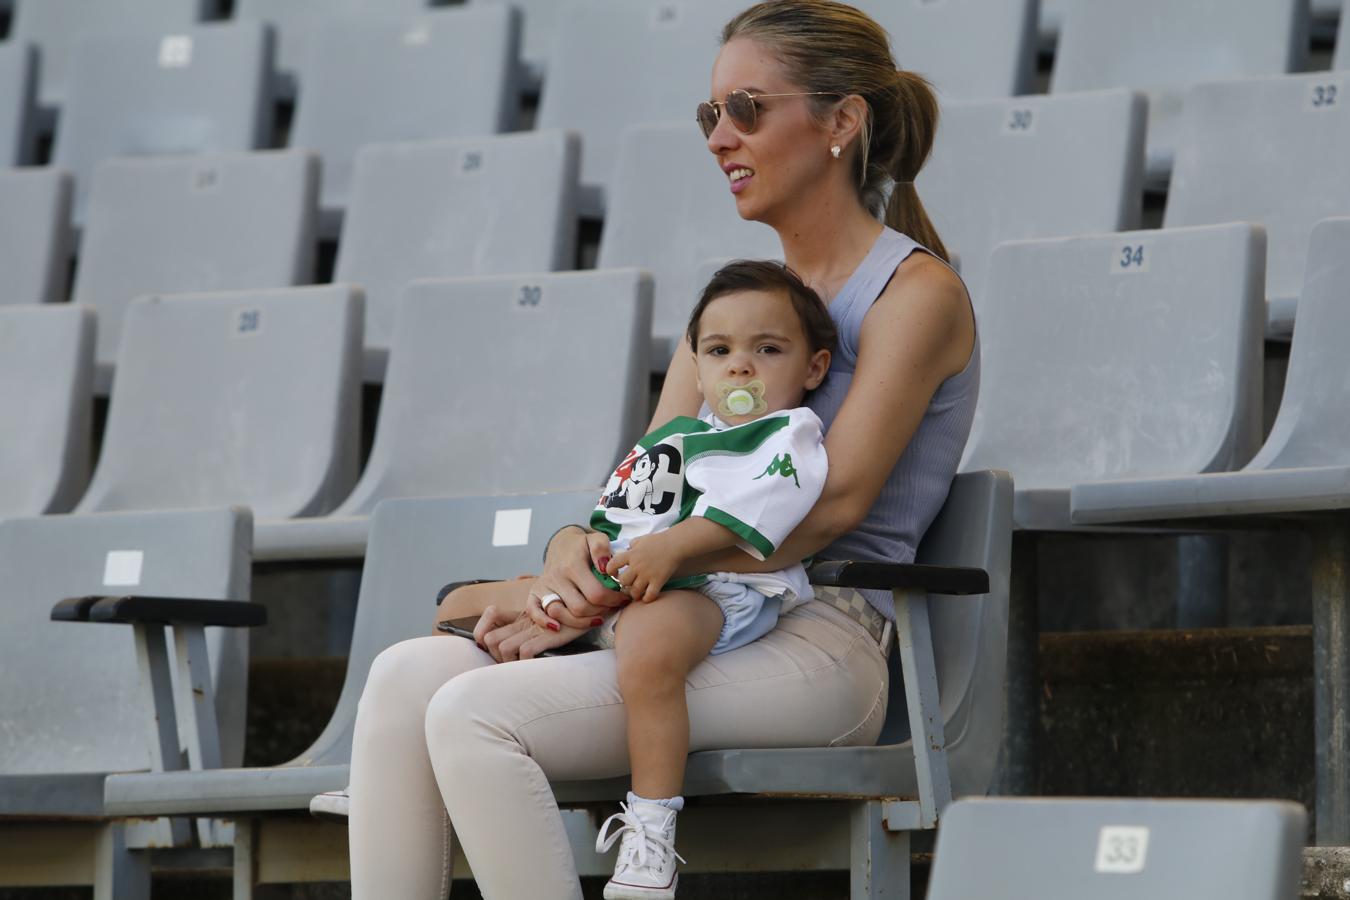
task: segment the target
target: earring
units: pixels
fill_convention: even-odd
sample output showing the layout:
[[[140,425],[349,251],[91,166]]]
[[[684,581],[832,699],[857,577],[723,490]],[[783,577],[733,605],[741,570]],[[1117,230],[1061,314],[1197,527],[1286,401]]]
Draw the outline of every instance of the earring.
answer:
[[[833,145],[830,150],[831,154],[834,159],[839,159],[841,155],[842,150],[839,145]]]

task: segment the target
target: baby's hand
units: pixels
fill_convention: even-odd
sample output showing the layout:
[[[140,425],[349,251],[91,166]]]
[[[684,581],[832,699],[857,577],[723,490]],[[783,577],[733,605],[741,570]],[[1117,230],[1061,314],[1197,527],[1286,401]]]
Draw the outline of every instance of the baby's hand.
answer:
[[[664,585],[671,577],[682,560],[663,545],[660,533],[635,539],[626,550],[615,553],[605,571],[620,582],[623,591],[633,599],[645,603],[657,599]]]

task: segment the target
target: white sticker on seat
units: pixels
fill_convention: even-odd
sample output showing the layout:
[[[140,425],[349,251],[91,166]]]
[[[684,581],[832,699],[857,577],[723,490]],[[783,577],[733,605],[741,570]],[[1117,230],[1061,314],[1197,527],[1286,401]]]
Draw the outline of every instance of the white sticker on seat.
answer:
[[[429,27],[425,25],[420,25],[410,29],[403,34],[403,43],[408,46],[421,46],[429,43],[431,35]]]
[[[1096,872],[1106,874],[1138,874],[1145,869],[1150,829],[1139,826],[1103,826],[1100,832],[1094,868]]]
[[[532,508],[498,510],[495,515],[492,544],[496,547],[523,546],[529,544],[529,533],[532,514]]]
[[[104,586],[135,586],[140,585],[143,561],[143,552],[138,550],[109,551],[106,555],[103,582]]]
[[[182,68],[190,65],[192,60],[193,46],[193,40],[191,36],[185,35],[166,35],[161,40],[159,50],[159,65],[163,68]]]

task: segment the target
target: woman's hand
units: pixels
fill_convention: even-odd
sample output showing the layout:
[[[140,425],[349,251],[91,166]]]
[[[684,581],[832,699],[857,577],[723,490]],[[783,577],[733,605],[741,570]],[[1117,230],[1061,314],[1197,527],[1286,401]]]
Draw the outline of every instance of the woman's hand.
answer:
[[[557,534],[550,543],[544,569],[531,587],[526,613],[535,625],[547,631],[550,623],[560,627],[585,630],[598,624],[606,613],[627,603],[627,597],[604,586],[594,575],[591,566],[603,571],[611,556],[609,539],[602,533],[586,532],[579,528],[567,528]],[[546,614],[541,601],[550,594],[558,595],[562,602],[550,603]]]
[[[474,632],[475,642],[498,662],[504,662],[534,658],[542,652],[564,645],[584,633],[587,629],[562,626],[555,622],[556,630],[539,626],[532,621],[527,613],[512,616],[493,607],[488,607],[481,616]]]

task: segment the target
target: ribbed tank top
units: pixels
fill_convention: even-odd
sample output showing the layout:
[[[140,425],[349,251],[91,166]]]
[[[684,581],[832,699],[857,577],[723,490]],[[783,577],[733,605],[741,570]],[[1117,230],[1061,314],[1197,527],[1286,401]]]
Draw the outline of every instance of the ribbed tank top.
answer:
[[[979,388],[980,354],[978,329],[973,350],[964,371],[947,378],[937,389],[912,439],[889,474],[874,505],[856,530],[844,535],[817,554],[817,558],[912,563],[919,541],[944,504],[970,431]],[[929,252],[906,235],[886,228],[838,294],[828,304],[839,333],[839,344],[825,380],[805,402],[819,416],[828,432],[853,381],[863,318],[890,281],[898,266],[914,252]],[[889,619],[895,619],[891,593],[883,591],[863,591],[870,603]]]

